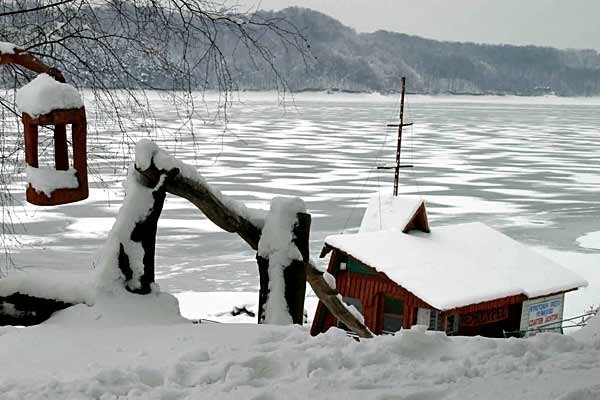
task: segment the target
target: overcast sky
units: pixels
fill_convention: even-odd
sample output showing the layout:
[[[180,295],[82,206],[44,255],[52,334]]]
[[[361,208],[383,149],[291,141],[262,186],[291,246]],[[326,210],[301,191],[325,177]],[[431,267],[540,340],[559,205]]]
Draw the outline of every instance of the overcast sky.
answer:
[[[261,0],[259,8],[275,10],[294,5],[318,10],[335,18],[359,31],[370,32],[380,29],[412,34],[441,40],[482,42],[487,43],[532,44],[565,48],[592,48],[600,51],[600,0]],[[259,0],[240,0],[243,4],[257,6]]]

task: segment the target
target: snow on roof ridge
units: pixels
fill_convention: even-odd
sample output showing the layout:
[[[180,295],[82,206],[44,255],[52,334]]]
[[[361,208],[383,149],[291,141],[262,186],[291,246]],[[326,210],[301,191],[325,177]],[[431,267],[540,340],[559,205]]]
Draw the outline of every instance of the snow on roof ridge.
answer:
[[[385,275],[429,304],[441,310],[446,310],[505,297],[522,294],[530,298],[571,290],[588,285],[585,280],[573,272],[498,231],[480,222],[471,222],[438,227],[430,233],[416,232],[408,234],[395,230],[328,236],[324,243],[348,254]]]
[[[370,198],[369,202],[362,219],[359,232],[370,232],[395,228],[405,229],[414,217],[420,207],[426,202],[419,196],[394,196],[378,192]]]

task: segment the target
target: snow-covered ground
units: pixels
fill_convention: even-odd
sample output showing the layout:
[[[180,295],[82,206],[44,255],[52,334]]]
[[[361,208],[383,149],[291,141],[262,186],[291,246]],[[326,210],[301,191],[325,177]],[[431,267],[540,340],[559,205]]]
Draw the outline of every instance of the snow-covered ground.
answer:
[[[95,307],[80,305],[57,313],[45,324],[28,329],[0,328],[0,359],[3,363],[0,378],[0,399],[12,399],[334,399],[526,399],[597,400],[600,395],[600,317],[573,336],[546,334],[527,339],[499,339],[447,337],[442,333],[425,331],[417,327],[389,336],[357,342],[335,328],[315,338],[310,336],[306,327],[207,323],[193,324],[178,317],[176,300],[168,294],[141,296],[123,293],[97,299]]]
[[[65,311],[43,326],[24,329],[0,328],[0,397],[13,398],[98,398],[116,393],[134,398],[288,398],[325,397],[422,399],[445,398],[558,398],[583,400],[600,398],[600,345],[586,344],[569,337],[542,336],[527,341],[450,338],[413,331],[396,336],[357,343],[336,332],[310,339],[306,329],[212,324],[193,325],[176,318],[173,305],[166,297],[138,304],[141,316],[120,309],[110,302]],[[416,125],[405,134],[403,159],[416,167],[402,171],[400,193],[421,194],[427,200],[431,229],[442,224],[481,221],[526,244],[584,277],[590,286],[566,297],[565,317],[574,316],[600,302],[600,202],[600,140],[600,99],[445,97],[410,96],[408,109]],[[266,211],[274,195],[299,195],[312,215],[311,255],[318,254],[325,236],[358,226],[369,198],[377,190],[391,190],[393,174],[373,168],[394,161],[395,132],[384,128],[397,114],[397,98],[374,95],[297,95],[295,104],[282,109],[271,94],[252,93],[230,110],[228,130],[197,118],[182,127],[179,113],[156,95],[149,98],[156,106],[158,143],[186,162],[197,165],[204,176],[225,194]],[[122,201],[126,166],[132,161],[135,139],[145,136],[146,121],[133,115],[125,145],[114,121],[96,113],[87,97],[91,198],[77,204],[48,208],[23,205],[11,210],[18,235],[9,237],[15,267],[32,272],[39,268],[86,272],[105,240]],[[255,318],[227,314],[237,305],[256,311],[258,277],[255,255],[237,236],[222,232],[184,200],[169,196],[159,223],[157,247],[157,279],[163,291],[176,294],[185,317],[254,323]],[[8,188],[24,200],[24,168]],[[309,321],[313,317],[316,300],[309,292],[307,307]],[[152,307],[166,310],[154,316],[142,311]],[[167,139],[165,133],[183,131],[176,141]],[[196,144],[187,132],[194,126]]]

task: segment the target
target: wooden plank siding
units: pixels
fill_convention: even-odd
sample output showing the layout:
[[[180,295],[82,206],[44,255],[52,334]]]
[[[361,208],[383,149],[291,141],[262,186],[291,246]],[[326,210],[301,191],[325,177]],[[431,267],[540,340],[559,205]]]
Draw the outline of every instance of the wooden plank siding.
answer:
[[[363,307],[363,314],[366,324],[374,333],[379,334],[383,329],[383,301],[384,296],[400,299],[404,302],[403,315],[403,328],[410,328],[416,316],[416,307],[436,309],[417,297],[412,293],[396,283],[384,274],[367,265],[375,274],[369,275],[339,270],[339,257],[345,258],[349,256],[335,248],[330,259],[328,271],[336,277],[337,288],[342,296],[360,299]],[[327,331],[331,326],[337,326],[337,319],[319,302],[311,330],[312,335]]]

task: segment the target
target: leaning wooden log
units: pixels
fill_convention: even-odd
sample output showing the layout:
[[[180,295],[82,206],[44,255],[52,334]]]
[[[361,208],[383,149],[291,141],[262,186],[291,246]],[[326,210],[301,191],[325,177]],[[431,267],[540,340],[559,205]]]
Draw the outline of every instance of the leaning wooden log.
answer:
[[[179,162],[174,162],[172,157],[161,149],[154,145],[154,149],[148,154],[149,140],[138,147],[146,147],[143,151],[136,149],[136,171],[144,177],[144,181],[150,183],[162,181],[162,188],[167,192],[185,198],[195,205],[214,223],[226,231],[238,234],[252,249],[257,250],[264,220],[251,217],[244,206],[235,201],[229,199],[211,187],[195,170],[190,171],[190,167]],[[373,336],[367,327],[350,312],[335,289],[331,289],[323,277],[323,273],[309,261],[305,263],[306,278],[317,296],[336,317],[360,337],[368,338]],[[158,156],[160,163],[156,160]]]
[[[347,307],[343,301],[339,292],[335,289],[331,288],[323,277],[324,272],[321,271],[311,263],[306,263],[306,276],[308,282],[319,299],[336,318],[342,322],[353,332],[362,338],[370,338],[374,336],[367,326],[354,315]]]

